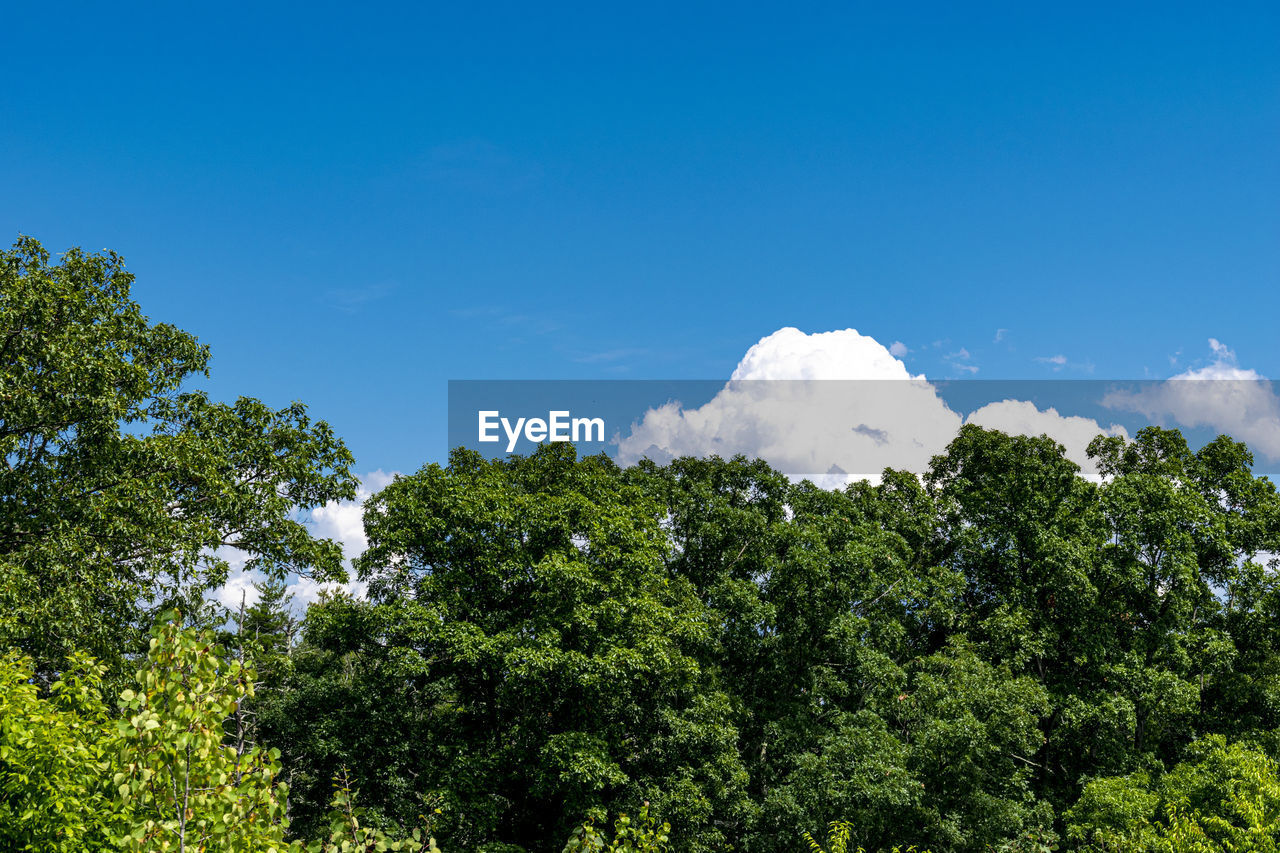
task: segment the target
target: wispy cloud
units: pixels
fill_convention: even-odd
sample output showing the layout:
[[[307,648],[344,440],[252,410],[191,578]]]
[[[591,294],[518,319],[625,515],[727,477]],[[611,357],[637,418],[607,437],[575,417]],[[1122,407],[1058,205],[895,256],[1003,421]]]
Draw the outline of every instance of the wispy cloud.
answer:
[[[483,324],[504,329],[510,341],[518,340],[517,336],[526,335],[543,336],[562,331],[566,326],[566,319],[561,315],[553,315],[536,312],[511,311],[494,307],[452,309],[447,313],[460,320],[479,321]]]
[[[356,313],[369,303],[383,299],[395,290],[395,285],[388,283],[375,283],[361,287],[353,288],[333,289],[326,292],[326,297],[333,306],[346,313]]]
[[[950,367],[954,370],[962,373],[975,374],[979,371],[979,367],[971,362],[972,356],[967,348],[963,347],[951,353],[947,353],[944,357]]]
[[[489,194],[506,194],[521,191],[537,184],[542,178],[543,170],[538,164],[524,159],[483,138],[449,142],[435,146],[428,150],[414,172],[423,179],[468,191]]]
[[[647,348],[625,347],[601,351],[584,353],[571,357],[574,362],[585,364],[610,363],[641,356],[647,355],[651,352]]]
[[[1032,360],[1038,363],[1049,365],[1054,373],[1068,370],[1089,373],[1094,371],[1094,364],[1088,360],[1079,362],[1073,361],[1063,354],[1059,353],[1054,355],[1036,357]]]

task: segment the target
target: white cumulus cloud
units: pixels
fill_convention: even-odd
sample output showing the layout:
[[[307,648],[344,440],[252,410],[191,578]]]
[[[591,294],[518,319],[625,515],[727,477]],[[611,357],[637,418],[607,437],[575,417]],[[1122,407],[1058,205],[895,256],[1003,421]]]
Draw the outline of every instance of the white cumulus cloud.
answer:
[[[1211,337],[1208,342],[1214,359],[1210,364],[1184,371],[1163,382],[1146,385],[1135,391],[1116,391],[1104,397],[1104,404],[1115,409],[1137,412],[1153,423],[1171,423],[1190,428],[1206,427],[1231,436],[1273,461],[1280,460],[1280,400],[1271,381],[1256,371],[1239,367],[1234,352],[1218,340]]]
[[[786,327],[760,340],[747,351],[723,389],[707,404],[686,408],[679,400],[648,410],[625,437],[619,436],[618,462],[629,465],[645,456],[661,463],[682,455],[742,455],[764,459],[779,470],[810,477],[824,486],[840,485],[853,479],[876,480],[885,467],[924,472],[931,457],[944,451],[963,422],[922,375],[912,375],[889,347],[852,329],[812,334]],[[1088,418],[1063,416],[1051,408],[1042,412],[1030,403],[1008,400],[984,406],[969,417],[970,422],[1015,433],[1049,434],[1068,448],[1068,455],[1088,472],[1092,471],[1084,449],[1098,433],[1124,434],[1118,426],[1104,428]],[[968,358],[970,353],[962,349],[950,358]]]
[[[743,455],[765,459],[781,470],[843,482],[848,476],[876,478],[884,467],[922,469],[931,454],[948,441],[960,424],[960,417],[946,406],[922,376],[913,376],[886,346],[852,329],[813,334],[786,327],[760,340],[744,355],[725,387],[706,405],[686,409],[678,400],[648,411],[619,444],[618,461],[628,465],[645,456],[662,462],[681,455]]]
[[[868,380],[913,378],[903,363],[872,337],[862,335],[853,329],[807,334],[793,327],[785,327],[763,338],[749,349],[731,375],[733,380]]]
[[[1086,453],[1088,445],[1099,434],[1128,438],[1127,431],[1121,426],[1114,424],[1104,428],[1095,420],[1080,416],[1063,416],[1053,406],[1041,411],[1033,403],[1025,401],[1006,400],[985,405],[966,416],[966,422],[990,429],[996,429],[1010,434],[1035,436],[1048,435],[1065,447],[1067,457],[1080,466],[1082,475],[1094,479],[1098,478],[1097,469]]]
[[[227,562],[229,570],[226,583],[211,592],[210,596],[225,607],[236,609],[243,603],[247,606],[255,604],[259,597],[258,591],[253,585],[256,575],[244,571],[249,555],[239,549],[228,547],[223,547],[217,550],[217,556]]]
[[[788,327],[763,338],[743,356],[725,387],[703,406],[686,407],[676,400],[650,410],[618,442],[618,459],[624,466],[646,457],[662,463],[677,456],[742,455],[765,460],[781,471],[808,476],[823,485],[841,485],[853,479],[876,480],[885,466],[924,473],[930,458],[944,450],[964,422],[923,375],[913,375],[888,347],[854,329],[810,334]],[[1060,415],[1055,409],[1039,410],[1032,403],[1008,400],[985,405],[968,417],[969,422],[1011,433],[1048,434],[1065,446],[1069,457],[1089,475],[1094,471],[1084,450],[1097,434],[1125,434],[1117,425],[1104,428],[1091,419]],[[963,350],[950,355],[963,359],[970,354]],[[762,382],[758,380],[788,380],[792,382]]]

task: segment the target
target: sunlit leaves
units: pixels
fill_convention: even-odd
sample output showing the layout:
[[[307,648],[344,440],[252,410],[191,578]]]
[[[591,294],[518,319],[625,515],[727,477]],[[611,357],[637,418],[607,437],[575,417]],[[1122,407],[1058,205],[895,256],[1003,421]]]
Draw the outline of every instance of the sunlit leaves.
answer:
[[[34,657],[38,676],[47,681],[66,655],[77,648],[93,652],[121,677],[150,617],[164,607],[182,603],[189,615],[199,613],[206,590],[224,581],[227,567],[218,550],[230,545],[245,551],[251,565],[277,575],[290,570],[330,577],[342,575],[341,552],[335,543],[313,539],[297,515],[298,511],[354,494],[350,453],[325,423],[312,421],[300,403],[276,410],[248,397],[223,405],[183,385],[206,372],[210,353],[192,336],[164,323],[151,323],[129,296],[132,276],[116,254],[90,255],[71,249],[55,264],[36,240],[23,237],[0,260],[0,490],[0,643],[17,646]]]

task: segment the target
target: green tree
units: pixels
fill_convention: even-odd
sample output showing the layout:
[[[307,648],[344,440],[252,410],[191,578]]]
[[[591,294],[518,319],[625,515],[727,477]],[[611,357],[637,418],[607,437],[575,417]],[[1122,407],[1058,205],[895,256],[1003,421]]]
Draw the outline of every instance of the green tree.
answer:
[[[45,697],[37,687],[31,660],[12,651],[0,659],[0,849],[52,853],[80,853],[104,848],[122,808],[104,781],[112,773],[114,753],[109,744],[109,716],[98,686],[105,668],[80,654],[73,657]]]
[[[328,814],[331,779],[348,769],[350,783],[361,790],[364,826],[388,828],[399,822],[409,823],[427,810],[425,800],[444,786],[435,775],[451,761],[465,763],[456,746],[431,734],[450,713],[448,686],[430,679],[423,660],[408,642],[420,631],[404,608],[383,607],[340,595],[323,598],[308,609],[301,637],[291,657],[253,702],[255,731],[261,742],[280,749],[290,788],[290,809],[295,837],[319,837],[330,825]],[[481,750],[466,746],[466,754],[479,755]],[[453,746],[452,755],[436,755]]]
[[[31,660],[10,652],[0,663],[0,849],[36,853],[203,851],[222,853],[342,853],[385,851],[424,853],[436,850],[427,819],[409,834],[363,826],[352,789],[338,778],[328,818],[329,833],[309,843],[285,841],[287,788],[276,780],[280,772],[277,752],[244,745],[225,735],[225,720],[239,702],[253,695],[255,673],[214,642],[212,633],[185,629],[175,620],[155,626],[145,662],[119,700],[118,714],[110,713],[100,691],[105,667],[80,654],[73,657],[47,696],[35,687]]]
[[[1255,728],[1274,727],[1275,714],[1258,715],[1266,700],[1253,676],[1265,676],[1276,659],[1265,655],[1274,644],[1274,628],[1265,621],[1264,609],[1275,577],[1256,562],[1259,552],[1277,550],[1280,508],[1273,484],[1250,473],[1252,459],[1243,445],[1222,436],[1193,454],[1179,432],[1147,427],[1130,443],[1100,438],[1090,447],[1108,481],[1101,488],[1102,527],[1108,537],[1097,572],[1106,608],[1093,633],[1105,648],[1103,675],[1125,717],[1130,763],[1114,770],[1156,767],[1179,760],[1182,748],[1201,732],[1245,733],[1250,722]]]
[[[312,537],[297,513],[328,501],[355,496],[350,453],[324,422],[312,422],[300,403],[276,410],[247,397],[227,406],[183,387],[188,380],[206,374],[209,352],[190,335],[168,324],[152,324],[130,298],[131,275],[116,254],[90,255],[71,249],[55,264],[38,241],[24,236],[0,258],[0,496],[0,647],[17,646],[35,661],[37,677],[48,686],[65,657],[76,648],[94,654],[119,676],[127,672],[126,656],[143,651],[142,638],[155,613],[177,604],[194,617],[204,606],[204,592],[224,581],[228,569],[221,550],[232,546],[249,554],[248,567],[278,577],[291,571],[332,579],[344,575],[339,545]]]
[[[208,632],[183,631],[177,621],[165,621],[154,632],[146,668],[136,674],[137,689],[126,689],[121,695],[121,718],[115,724],[112,784],[126,805],[127,823],[112,840],[124,851],[194,851],[215,849],[227,853],[284,851],[288,845],[283,841],[285,788],[275,784],[278,753],[226,743],[223,725],[242,699],[253,696],[255,675],[251,667],[230,658]]]
[[[269,677],[269,671],[290,655],[297,640],[300,625],[293,612],[293,595],[282,578],[272,577],[253,584],[259,596],[254,604],[246,606],[232,615],[235,632],[235,643],[250,642],[254,649],[253,657],[260,676]],[[226,645],[234,645],[229,636]]]
[[[649,805],[646,801],[641,807],[637,820],[633,822],[627,814],[620,815],[614,823],[613,839],[607,840],[590,820],[574,831],[561,853],[666,853],[671,849],[668,844],[670,825],[665,823],[660,826],[649,813]]]
[[[181,851],[216,850],[227,853],[281,853],[290,847],[284,841],[283,788],[273,783],[279,768],[274,754],[254,748],[241,751],[224,741],[223,722],[241,697],[252,694],[253,670],[227,657],[208,632],[201,634],[168,621],[155,627],[144,665],[121,695],[118,715],[110,713],[100,693],[104,667],[78,655],[47,698],[41,696],[32,682],[31,660],[13,655],[7,656],[0,683],[0,788],[6,793],[0,811],[0,837],[6,849],[21,851]]]
[[[1091,780],[1067,816],[1069,837],[1081,843],[1081,851],[1123,851],[1129,853],[1212,853],[1227,850],[1242,853],[1274,853],[1280,849],[1280,781],[1275,760],[1253,748],[1214,735],[1194,745],[1187,759],[1166,773],[1153,776],[1146,772]]]
[[[289,726],[270,735],[295,769],[299,827],[310,827],[301,800],[316,810],[319,782],[347,762],[369,802],[397,821],[416,810],[413,793],[442,789],[447,805],[440,832],[445,845],[466,851],[505,843],[529,850],[555,850],[585,815],[632,810],[647,799],[683,850],[718,849],[730,828],[746,819],[744,781],[728,699],[693,653],[710,639],[709,616],[687,580],[666,570],[662,507],[603,457],[576,459],[572,449],[558,444],[524,458],[489,462],[470,452],[455,451],[447,468],[433,465],[393,483],[366,505],[369,548],[358,564],[370,584],[371,605],[337,599],[311,609],[294,663],[296,704],[271,716],[281,722],[306,718],[305,707],[335,709],[332,722]]]
[[[875,850],[906,841],[977,851],[1020,830],[1052,821],[1030,793],[1034,757],[1044,743],[1037,726],[1047,704],[1043,687],[1007,662],[986,660],[965,641],[959,616],[964,579],[961,569],[937,564],[940,525],[936,500],[913,475],[887,470],[879,486],[859,484],[835,493],[807,483],[792,484],[759,461],[710,459],[679,459],[666,466],[640,465],[626,475],[666,503],[669,571],[689,578],[711,614],[714,642],[700,647],[704,668],[720,674],[730,696],[759,822],[745,829],[738,841],[758,850],[790,851],[803,828],[834,819],[848,820],[851,843]]]
[[[786,480],[763,463],[739,459],[683,459],[619,470],[603,459],[578,460],[563,446],[493,463],[464,452],[396,483],[366,506],[371,548],[361,564],[373,601],[332,598],[311,610],[269,733],[294,773],[300,827],[322,819],[328,777],[346,763],[368,795],[375,822],[409,821],[424,793],[441,790],[453,808],[444,833],[459,849],[544,849],[582,818],[651,802],[681,848],[790,851],[803,828],[845,819],[851,844],[877,850],[908,842],[941,851],[1053,850],[1085,777],[1161,774],[1207,733],[1230,732],[1275,746],[1280,690],[1280,583],[1258,554],[1276,548],[1280,512],[1271,482],[1253,475],[1247,449],[1224,437],[1193,453],[1177,432],[1154,429],[1093,444],[1103,482],[1087,481],[1055,441],[966,427],[923,477],[886,470],[880,484],[830,491]]]

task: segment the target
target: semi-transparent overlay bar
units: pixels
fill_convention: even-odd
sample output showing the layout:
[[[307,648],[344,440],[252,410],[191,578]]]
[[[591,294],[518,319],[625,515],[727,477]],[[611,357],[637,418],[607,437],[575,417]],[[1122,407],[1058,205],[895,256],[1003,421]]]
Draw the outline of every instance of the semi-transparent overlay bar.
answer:
[[[1087,475],[1093,473],[1087,446],[1098,434],[1131,438],[1146,425],[1180,429],[1193,451],[1222,433],[1247,444],[1254,456],[1254,472],[1270,476],[1280,471],[1280,385],[1263,379],[1083,380],[931,380],[917,379],[833,380],[451,380],[448,387],[448,446],[469,448],[491,458],[530,453],[542,442],[571,442],[581,455],[604,453],[626,466],[646,457],[660,463],[682,455],[762,458],[786,475],[836,481],[877,477],[886,467],[924,473],[932,456],[942,452],[966,422],[1011,433],[1052,436]]]

